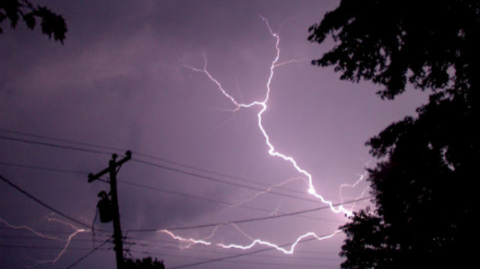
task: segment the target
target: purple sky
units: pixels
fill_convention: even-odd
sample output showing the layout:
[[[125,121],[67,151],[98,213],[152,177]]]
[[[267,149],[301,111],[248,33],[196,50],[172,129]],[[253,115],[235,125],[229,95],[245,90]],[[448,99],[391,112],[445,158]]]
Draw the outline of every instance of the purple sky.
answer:
[[[122,149],[132,149],[135,158],[171,168],[261,189],[301,176],[289,163],[269,155],[265,140],[257,125],[258,106],[231,112],[235,107],[204,74],[188,69],[184,65],[203,68],[203,54],[208,60],[208,70],[235,99],[247,103],[264,98],[271,64],[275,57],[275,41],[259,14],[268,19],[272,30],[280,35],[280,62],[300,60],[275,69],[267,111],[263,115],[263,124],[277,150],[296,159],[299,165],[313,175],[313,182],[318,192],[334,202],[340,202],[339,189],[342,183],[354,184],[372,159],[363,143],[392,122],[414,113],[415,108],[425,100],[425,95],[411,91],[394,101],[383,101],[375,95],[378,86],[366,83],[355,84],[340,81],[333,69],[310,66],[310,60],[319,57],[332,46],[331,40],[322,46],[307,42],[308,27],[321,20],[324,13],[336,7],[339,1],[118,1],[106,3],[102,1],[39,1],[66,18],[69,30],[63,46],[50,40],[37,29],[30,31],[20,24],[14,31],[3,23],[4,32],[0,37],[0,136],[80,147],[72,144],[8,132],[13,131]],[[307,194],[308,185],[302,180],[293,181],[274,191],[300,198],[294,199],[279,195],[264,194],[238,208],[224,205],[238,203],[254,195],[255,191],[177,172],[130,160],[118,173],[122,227],[124,231],[135,229],[158,229],[253,218],[304,210],[324,205]],[[109,187],[101,182],[87,183],[87,172],[98,172],[106,166],[111,156],[30,144],[0,139],[0,174],[51,206],[90,225],[94,219],[98,192]],[[205,264],[195,268],[268,268],[272,267],[339,268],[341,260],[338,256],[344,236],[338,235],[331,239],[300,244],[292,256],[274,250],[221,262]],[[324,210],[299,216],[240,224],[239,228],[252,237],[278,244],[290,243],[309,230],[321,235],[332,233],[347,220],[343,215]],[[164,260],[167,268],[258,250],[266,246],[258,246],[246,251],[194,245],[190,249],[180,250],[178,243],[163,233],[127,233],[131,254],[138,259],[148,254]],[[36,261],[54,259],[66,242],[42,239],[25,229],[12,229],[0,221],[0,264],[5,268],[19,268],[34,265]],[[48,220],[52,213],[0,181],[0,219],[17,226],[28,225],[45,234],[66,239],[74,230],[65,225]],[[105,240],[105,234],[97,231],[94,243],[91,232],[77,235],[66,252],[56,263],[41,264],[34,268],[65,268]],[[78,268],[114,268],[115,261],[111,243],[79,262]],[[218,229],[210,241],[215,243],[248,245],[252,241],[233,226],[225,226]],[[210,235],[212,228],[178,231],[178,236],[204,238]],[[356,199],[367,185],[362,182],[354,189],[343,189],[343,200]],[[82,173],[58,172],[21,168],[14,165],[55,168]],[[111,229],[111,224],[100,224],[97,219],[97,228]],[[143,157],[135,153],[151,155],[163,160]],[[211,172],[191,170],[193,166]],[[128,182],[148,187],[132,186]]]

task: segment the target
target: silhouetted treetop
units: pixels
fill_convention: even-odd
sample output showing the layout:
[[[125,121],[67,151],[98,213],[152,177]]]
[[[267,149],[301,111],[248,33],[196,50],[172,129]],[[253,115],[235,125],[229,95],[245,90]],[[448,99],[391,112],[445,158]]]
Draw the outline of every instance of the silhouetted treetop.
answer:
[[[368,80],[386,87],[379,92],[382,98],[393,99],[404,91],[407,83],[412,83],[415,88],[433,90],[428,103],[417,109],[418,117],[407,117],[391,125],[367,142],[371,154],[379,160],[375,167],[368,170],[375,211],[363,210],[354,214],[350,222],[340,228],[347,234],[340,255],[346,259],[340,266],[345,269],[440,268],[467,268],[476,263],[476,248],[471,246],[478,243],[476,235],[477,228],[476,217],[479,213],[476,198],[476,189],[472,187],[478,176],[478,166],[480,162],[480,70],[480,0],[342,0],[339,7],[325,15],[323,20],[309,29],[311,42],[323,43],[331,35],[335,46],[312,64],[323,66],[334,66],[336,72],[341,72],[341,79],[353,81]]]
[[[342,268],[385,268],[392,256],[394,255],[395,249],[391,249],[392,244],[388,243],[389,239],[387,230],[388,228],[380,217],[374,215],[368,210],[355,213],[351,219],[350,223],[342,227],[341,228],[347,236],[346,242],[342,247],[341,256],[347,258],[342,265]],[[367,234],[370,236],[365,236]]]
[[[127,269],[165,269],[165,267],[163,261],[158,261],[157,259],[153,259],[150,257],[146,257],[142,259],[125,259],[124,262],[124,268]]]
[[[392,99],[404,91],[407,81],[422,90],[430,88],[434,90],[452,86],[457,91],[466,89],[474,84],[478,85],[479,53],[480,42],[478,37],[480,32],[480,1],[476,0],[355,0],[342,0],[339,7],[333,11],[327,13],[321,23],[311,26],[309,40],[312,42],[323,43],[329,35],[333,38],[336,45],[319,59],[311,61],[313,64],[321,66],[334,66],[336,72],[342,72],[341,79],[357,82],[362,79],[368,80],[386,87],[377,93],[383,98]]]
[[[35,6],[27,0],[0,0],[0,33],[3,33],[2,25],[3,21],[7,19],[9,21],[12,28],[16,27],[20,19],[24,21],[26,25],[29,29],[34,29],[37,23],[37,19],[41,20],[40,25],[41,25],[42,33],[46,35],[50,38],[53,36],[54,40],[63,43],[67,29],[65,21],[63,17],[54,13],[44,6],[39,5]]]
[[[377,164],[375,168],[369,170],[368,180],[371,184],[372,194],[375,198],[376,212],[369,214],[365,211],[356,214],[350,223],[342,227],[348,236],[340,254],[348,259],[341,268],[459,268],[474,263],[475,258],[473,244],[478,242],[471,236],[476,230],[476,218],[478,211],[476,204],[476,189],[471,187],[477,177],[477,169],[480,158],[480,131],[477,127],[480,121],[479,114],[473,113],[464,94],[449,95],[443,92],[432,95],[429,103],[418,109],[419,115],[416,119],[408,117],[401,121],[391,125],[368,142],[374,156],[386,158]]]

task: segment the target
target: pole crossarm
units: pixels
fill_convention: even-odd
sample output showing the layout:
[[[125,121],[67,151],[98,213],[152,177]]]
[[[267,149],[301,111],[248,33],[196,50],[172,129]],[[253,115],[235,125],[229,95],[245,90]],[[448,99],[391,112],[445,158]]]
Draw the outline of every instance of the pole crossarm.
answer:
[[[112,156],[112,160],[109,162],[114,162],[114,168],[118,167],[122,165],[131,159],[132,154],[131,151],[126,151],[125,155],[126,155],[123,159],[117,162],[115,162],[115,161],[118,156],[117,154],[113,154]],[[91,173],[88,176],[88,182],[90,183],[98,179],[102,176],[110,172],[110,168],[112,168],[110,166],[95,174],[95,175]]]

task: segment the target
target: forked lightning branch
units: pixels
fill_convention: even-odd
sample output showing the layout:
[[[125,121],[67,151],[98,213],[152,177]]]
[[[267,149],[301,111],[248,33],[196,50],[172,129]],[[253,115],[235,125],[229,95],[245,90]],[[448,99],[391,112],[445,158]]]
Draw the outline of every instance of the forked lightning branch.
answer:
[[[223,87],[222,83],[209,72],[208,67],[208,58],[203,54],[204,64],[202,68],[195,67],[184,63],[184,67],[196,72],[202,73],[216,86],[220,93],[234,105],[234,111],[244,108],[261,107],[257,115],[257,122],[258,128],[265,140],[265,144],[268,150],[269,155],[279,158],[293,166],[296,171],[305,177],[308,184],[307,192],[328,206],[332,212],[344,214],[347,216],[352,216],[352,211],[345,208],[343,205],[335,206],[333,202],[325,198],[318,192],[313,183],[313,178],[310,173],[298,165],[296,160],[292,157],[280,152],[275,149],[266,130],[263,125],[263,113],[267,110],[269,98],[272,91],[271,84],[274,77],[276,68],[285,64],[292,63],[298,61],[294,60],[279,63],[280,55],[280,37],[277,33],[273,31],[267,19],[260,16],[267,28],[269,33],[275,41],[275,56],[270,65],[268,78],[266,84],[261,87],[265,89],[265,96],[263,100],[246,103],[239,102],[230,94],[228,90]],[[247,245],[225,244],[215,244],[209,241],[203,240],[198,240],[191,238],[185,238],[175,235],[171,231],[165,230],[159,230],[158,232],[168,234],[171,238],[181,242],[188,242],[192,245],[199,244],[211,246],[213,245],[228,249],[232,248],[246,250],[258,245],[265,245],[276,249],[286,254],[292,254],[298,242],[307,237],[313,237],[322,240],[330,238],[339,233],[338,229],[327,236],[319,236],[313,232],[308,232],[299,236],[293,245],[289,249],[280,247],[279,245],[260,239],[253,239],[251,243]]]

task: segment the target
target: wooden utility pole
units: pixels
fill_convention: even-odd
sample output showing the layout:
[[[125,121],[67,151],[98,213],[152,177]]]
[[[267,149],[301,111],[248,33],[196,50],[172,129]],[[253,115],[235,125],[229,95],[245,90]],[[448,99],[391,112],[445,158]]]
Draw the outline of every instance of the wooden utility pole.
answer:
[[[131,151],[127,151],[124,158],[117,162],[115,158],[119,157],[115,154],[112,155],[112,158],[109,162],[109,166],[96,174],[88,174],[88,182],[90,183],[98,179],[105,174],[109,173],[110,179],[110,193],[112,201],[113,219],[113,224],[114,232],[113,237],[114,241],[116,257],[117,269],[124,269],[123,244],[122,238],[122,234],[120,222],[120,218],[118,202],[117,185],[116,179],[117,169],[119,167],[131,159]]]

